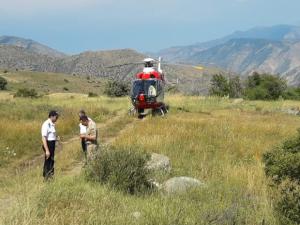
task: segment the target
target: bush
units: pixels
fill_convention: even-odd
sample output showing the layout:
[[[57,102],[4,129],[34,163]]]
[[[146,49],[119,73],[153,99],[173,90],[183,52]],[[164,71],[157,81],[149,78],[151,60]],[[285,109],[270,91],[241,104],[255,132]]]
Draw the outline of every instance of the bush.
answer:
[[[288,178],[293,181],[300,181],[300,129],[297,137],[293,139],[287,141],[280,147],[275,148],[273,151],[264,154],[264,162],[266,166],[265,169],[267,176],[271,177],[276,183],[280,183],[283,180]]]
[[[211,86],[209,91],[210,95],[218,96],[222,97],[230,95],[229,94],[229,87],[228,80],[224,75],[220,74],[215,74],[212,79],[211,82]]]
[[[6,88],[7,83],[8,83],[6,79],[2,77],[0,77],[0,90],[5,90]]]
[[[292,223],[300,224],[300,158],[300,130],[298,130],[298,135],[297,137],[287,141],[281,146],[276,148],[272,151],[265,154],[263,158],[265,165],[265,169],[266,175],[272,179],[275,188],[277,188],[279,192],[279,196],[276,202],[276,209],[280,212],[281,216],[280,217],[282,224],[294,224]]]
[[[64,92],[65,91],[69,91],[69,88],[65,87],[63,87]]]
[[[104,93],[109,96],[112,97],[120,97],[128,95],[130,91],[130,87],[129,84],[123,81],[113,80],[109,80],[111,81],[108,81],[105,87]]]
[[[88,95],[88,97],[98,97],[98,94],[91,92],[89,92]]]
[[[229,79],[223,75],[221,74],[217,74],[215,75],[214,75],[211,81],[211,86],[209,91],[210,95],[224,97],[224,96],[228,96],[231,98],[239,98],[242,96],[243,90],[240,80],[240,78],[236,76]]]
[[[90,167],[87,172],[88,179],[100,182],[100,183],[107,184],[116,189],[130,194],[143,193],[150,189],[149,181],[149,177],[150,171],[145,167],[146,163],[149,159],[149,155],[141,153],[136,151],[131,150],[125,150],[108,149],[100,151],[102,153],[96,155],[95,159]]]
[[[300,100],[300,88],[295,88],[289,87],[283,95],[284,100],[285,99],[292,100]]]
[[[287,87],[286,81],[282,79],[277,76],[266,74],[261,74],[255,73],[251,76],[249,76],[247,81],[245,94],[248,99],[253,100],[276,100],[281,96],[283,96],[286,91]]]
[[[276,207],[278,211],[282,212],[283,216],[279,218],[282,224],[300,224],[300,183],[296,182],[293,182],[289,180],[285,180],[279,187],[280,195],[281,196],[277,203],[277,207]]]
[[[30,89],[25,88],[21,89],[17,89],[19,90],[15,93],[14,97],[18,97],[33,98],[37,98],[39,97],[38,94],[35,89]]]

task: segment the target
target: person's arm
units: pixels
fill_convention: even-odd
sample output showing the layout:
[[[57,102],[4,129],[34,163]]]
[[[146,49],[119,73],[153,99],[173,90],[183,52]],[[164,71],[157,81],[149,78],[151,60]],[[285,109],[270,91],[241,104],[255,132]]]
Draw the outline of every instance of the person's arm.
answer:
[[[96,139],[96,135],[86,135],[85,137],[87,141],[95,141]]]
[[[50,156],[50,152],[47,144],[47,139],[46,139],[48,131],[48,128],[46,123],[44,123],[41,130],[42,137],[42,141],[45,152],[46,158],[47,160]]]
[[[48,159],[50,157],[50,153],[47,143],[46,137],[43,136],[42,138],[43,146],[45,150],[46,158]]]

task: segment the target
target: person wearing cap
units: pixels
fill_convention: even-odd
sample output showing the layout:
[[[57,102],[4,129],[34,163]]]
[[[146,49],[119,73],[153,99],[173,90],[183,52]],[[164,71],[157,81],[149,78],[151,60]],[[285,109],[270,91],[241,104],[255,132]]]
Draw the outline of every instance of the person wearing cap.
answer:
[[[45,153],[45,158],[43,170],[43,176],[45,180],[49,180],[48,179],[53,177],[54,173],[54,163],[55,147],[57,139],[57,135],[56,131],[55,124],[58,119],[59,115],[56,111],[50,111],[48,117],[48,118],[43,124],[41,130],[42,137],[42,141],[43,145],[42,146]]]
[[[84,134],[80,135],[81,138],[85,140],[86,145],[87,161],[88,162],[92,160],[94,155],[97,150],[98,146],[97,137],[98,139],[97,127],[95,122],[87,117],[86,115],[82,115],[80,118],[81,124],[85,126],[86,128],[86,134]]]

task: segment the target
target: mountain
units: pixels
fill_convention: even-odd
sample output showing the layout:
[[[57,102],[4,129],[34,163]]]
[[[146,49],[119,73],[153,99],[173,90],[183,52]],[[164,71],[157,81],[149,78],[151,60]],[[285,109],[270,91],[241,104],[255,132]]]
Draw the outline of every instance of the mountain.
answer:
[[[284,25],[269,27],[259,27],[251,29],[247,31],[237,31],[232,34],[219,39],[208,42],[195,44],[190,46],[174,47],[156,53],[169,61],[192,64],[198,64],[214,66],[225,70],[243,75],[248,75],[255,71],[276,74],[280,74],[280,76],[285,77],[290,85],[300,85],[300,27]]]
[[[27,39],[11,36],[0,36],[0,45],[12,46],[21,47],[29,51],[30,52],[37,53],[42,55],[46,55],[50,57],[62,57],[66,56],[65,54],[51,48],[39,43],[29,39]]]
[[[0,68],[5,69],[12,69],[60,73],[85,76],[93,77],[110,78],[125,80],[132,80],[136,74],[142,70],[143,66],[142,64],[136,64],[143,60],[147,56],[130,49],[126,49],[106,51],[90,51],[75,55],[69,56],[63,56],[56,57],[34,52],[29,49],[12,45],[0,45]],[[219,69],[209,68],[203,68],[199,69],[189,65],[174,65],[164,64],[162,69],[166,72],[167,83],[170,88],[175,88],[180,91],[191,94],[196,92],[207,93],[211,75],[215,73],[223,73]],[[115,66],[116,65],[123,65],[121,66]]]
[[[300,40],[300,27],[296,26],[282,25],[276,25],[278,26],[266,27],[258,27],[245,31],[237,31],[227,36],[221,38],[206,42],[193,44],[188,46],[180,46],[164,49],[155,54],[161,56],[169,61],[178,62],[191,63],[195,63],[194,56],[203,51],[208,49],[225,43],[233,39],[263,39],[273,41],[283,41],[292,42]]]

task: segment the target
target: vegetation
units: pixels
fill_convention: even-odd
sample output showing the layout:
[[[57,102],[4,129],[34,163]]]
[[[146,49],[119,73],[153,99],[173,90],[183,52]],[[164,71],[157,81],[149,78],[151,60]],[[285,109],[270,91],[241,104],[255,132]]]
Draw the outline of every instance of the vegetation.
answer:
[[[272,179],[278,190],[277,209],[281,215],[280,217],[282,224],[299,224],[300,222],[300,159],[300,129],[297,137],[287,141],[281,146],[276,148],[272,151],[265,154],[264,157],[264,161],[266,165],[265,170],[267,175]]]
[[[149,159],[149,155],[140,152],[135,150],[127,149],[120,150],[112,149],[101,150],[101,154],[97,154],[95,159],[90,168],[88,172],[89,179],[97,181],[103,183],[103,184],[108,183],[111,187],[129,194],[134,194],[143,193],[147,191],[150,187],[149,180],[149,173],[150,171],[146,169],[146,163]]]
[[[104,80],[99,78],[94,78],[88,81],[83,77],[79,76],[75,76],[63,74],[49,73],[26,71],[16,71],[1,75],[1,77],[5,78],[8,82],[7,89],[12,92],[17,92],[18,89],[31,88],[35,89],[39,93],[43,94],[62,93],[67,91],[63,89],[68,89],[68,92],[73,93],[77,93],[81,94],[83,93],[87,94],[91,92],[98,94],[98,95],[103,94],[104,88]]]
[[[23,88],[22,89],[18,89],[18,90],[14,95],[14,97],[18,97],[31,98],[38,98],[38,94],[35,89],[31,89]]]
[[[5,78],[1,77],[0,78],[0,90],[5,90],[6,89],[7,81]]]
[[[227,96],[230,98],[243,98],[251,100],[277,100],[280,98],[294,100],[300,100],[300,88],[287,87],[286,81],[274,75],[253,73],[255,74],[249,76],[243,85],[239,77],[228,78],[221,74],[217,74],[212,77],[211,82],[211,86],[209,91],[210,95],[222,97]]]
[[[265,74],[259,75],[261,74],[255,73],[251,76],[249,76],[247,81],[245,93],[246,98],[250,99],[251,100],[276,100],[281,96],[283,96],[287,88],[287,86],[286,81],[282,79],[277,76]]]
[[[8,159],[0,168],[0,224],[36,225],[41,224],[49,225],[72,224],[158,224],[162,225],[173,224],[243,224],[262,224],[279,225],[278,211],[272,207],[277,195],[269,195],[270,189],[264,171],[262,157],[266,150],[281,143],[288,137],[294,136],[300,124],[300,118],[281,113],[282,109],[300,106],[298,101],[245,101],[238,103],[232,100],[211,97],[179,96],[167,96],[167,103],[171,105],[170,112],[166,118],[147,118],[141,122],[125,115],[130,104],[127,98],[89,97],[73,93],[53,94],[36,99],[24,98],[10,98],[1,91],[0,96],[1,109],[0,114],[0,153],[6,152],[6,147],[17,152],[16,156],[10,153]],[[68,139],[78,134],[78,111],[81,107],[85,109],[93,119],[98,121],[101,144],[106,145],[116,150],[130,149],[141,154],[155,152],[168,156],[172,164],[171,174],[166,177],[187,176],[196,178],[206,183],[205,187],[182,195],[169,196],[154,192],[148,195],[130,195],[111,187],[110,183],[87,182],[85,174],[80,173],[82,154],[79,139]],[[21,162],[25,162],[40,154],[40,125],[47,115],[48,109],[58,109],[62,115],[57,124],[57,129],[63,141],[56,155],[56,179],[50,183],[44,183],[41,176],[42,162],[38,161],[37,166],[19,167]],[[140,217],[133,217],[134,212],[140,212]],[[288,192],[288,199],[294,192]]]
[[[228,96],[231,98],[238,98],[242,96],[242,86],[239,77],[233,77],[228,79],[228,78],[221,74],[217,74],[212,77],[210,90],[209,91],[210,95],[217,96],[221,97]]]
[[[91,92],[89,92],[88,95],[88,97],[98,97],[98,94]]]
[[[120,97],[128,95],[130,91],[130,87],[128,83],[124,81],[118,80],[109,80],[106,85],[105,88],[104,93],[109,96],[112,97]]]

